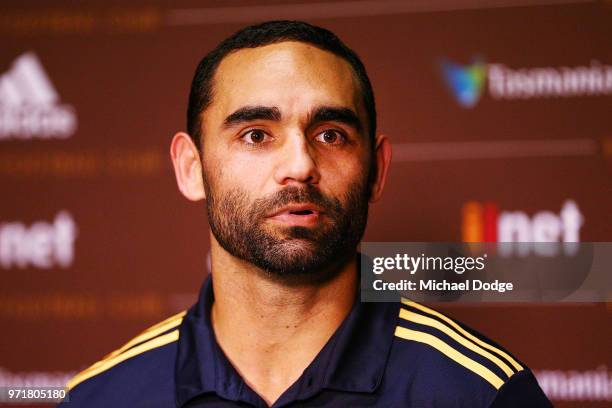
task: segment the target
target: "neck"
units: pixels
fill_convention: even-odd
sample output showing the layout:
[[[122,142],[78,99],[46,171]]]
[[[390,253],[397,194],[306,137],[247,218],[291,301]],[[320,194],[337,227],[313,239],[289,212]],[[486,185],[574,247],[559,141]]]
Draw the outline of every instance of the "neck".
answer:
[[[211,245],[214,300],[212,311],[212,323],[217,341],[227,357],[249,386],[270,405],[292,384],[297,380],[327,342],[348,314],[353,304],[357,288],[357,266],[356,255],[343,264],[336,266],[337,270],[329,274],[330,278],[316,283],[301,282],[288,284],[278,279],[274,279],[256,267],[230,255],[211,237]]]

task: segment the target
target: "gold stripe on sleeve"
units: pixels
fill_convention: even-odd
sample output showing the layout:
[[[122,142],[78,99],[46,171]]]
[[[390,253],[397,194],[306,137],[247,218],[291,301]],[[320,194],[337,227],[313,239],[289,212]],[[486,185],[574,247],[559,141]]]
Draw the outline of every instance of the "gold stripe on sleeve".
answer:
[[[495,389],[499,389],[504,383],[497,375],[479,363],[467,357],[436,337],[427,333],[412,330],[399,326],[396,329],[395,334],[397,337],[422,343],[432,347],[436,349],[459,364],[480,376],[490,383]]]
[[[113,357],[97,363],[86,369],[71,379],[67,384],[69,390],[73,388],[80,383],[94,376],[103,372],[124,361],[137,355],[173,342],[179,339],[179,330],[175,330],[171,332],[153,339],[145,343],[141,344]]]
[[[162,326],[165,326],[174,322],[178,320],[178,321],[182,321],[182,319],[186,314],[187,312],[188,311],[184,310],[172,316],[171,316],[164,320],[146,329],[143,333],[145,333],[156,329]]]
[[[497,357],[483,349],[471,341],[462,336],[444,324],[434,319],[400,308],[400,318],[420,324],[432,327],[444,333],[460,344],[478,354],[488,359],[498,366],[508,377],[511,377],[514,373],[511,368]]]
[[[465,330],[450,318],[432,309],[426,307],[418,303],[402,298],[402,303],[415,308],[424,312],[435,316],[443,320],[459,332],[482,347],[494,352],[502,356],[518,371],[523,370],[523,367],[513,358],[505,352],[492,345],[485,342]]]
[[[183,311],[162,321],[147,329],[116,350],[104,356],[100,362],[113,357],[123,352],[136,344],[149,340],[164,332],[169,330],[181,324],[183,316],[187,313]]]

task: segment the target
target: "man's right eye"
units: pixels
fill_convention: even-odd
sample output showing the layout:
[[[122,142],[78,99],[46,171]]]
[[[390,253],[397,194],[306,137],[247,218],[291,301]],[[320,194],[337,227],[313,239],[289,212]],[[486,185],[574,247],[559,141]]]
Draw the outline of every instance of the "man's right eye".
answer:
[[[245,143],[250,144],[259,144],[269,139],[269,136],[263,131],[259,129],[253,129],[244,133],[241,137],[241,138]]]

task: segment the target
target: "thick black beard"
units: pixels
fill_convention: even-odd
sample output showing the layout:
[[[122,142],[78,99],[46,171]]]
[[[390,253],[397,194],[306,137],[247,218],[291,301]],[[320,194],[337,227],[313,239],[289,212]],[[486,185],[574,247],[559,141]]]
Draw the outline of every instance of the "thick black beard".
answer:
[[[232,255],[252,264],[276,278],[303,278],[310,275],[314,278],[322,273],[333,274],[334,266],[345,261],[354,255],[365,230],[368,212],[368,184],[366,180],[353,184],[344,198],[345,206],[337,199],[323,195],[319,189],[311,185],[301,188],[294,186],[287,187],[268,198],[261,198],[249,203],[248,196],[243,192],[236,189],[217,195],[204,175],[206,194],[206,207],[211,231],[221,246]],[[264,225],[266,216],[272,211],[290,203],[312,203],[322,208],[326,217],[324,224],[315,228],[297,227],[288,227],[281,231],[282,238],[266,230]]]

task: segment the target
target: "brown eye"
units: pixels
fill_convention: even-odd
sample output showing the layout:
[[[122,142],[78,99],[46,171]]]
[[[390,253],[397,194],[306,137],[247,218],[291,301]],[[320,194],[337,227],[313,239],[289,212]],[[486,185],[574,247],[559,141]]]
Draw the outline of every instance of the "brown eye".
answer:
[[[242,137],[248,145],[249,144],[258,144],[264,142],[266,139],[266,134],[261,130],[257,129],[253,129],[245,133]]]
[[[335,132],[329,131],[327,131],[323,133],[323,138],[325,142],[330,143],[334,143],[337,139],[337,135]]]
[[[316,140],[325,144],[329,144],[334,145],[340,144],[344,141],[344,137],[337,131],[333,130],[326,130],[317,135]]]

